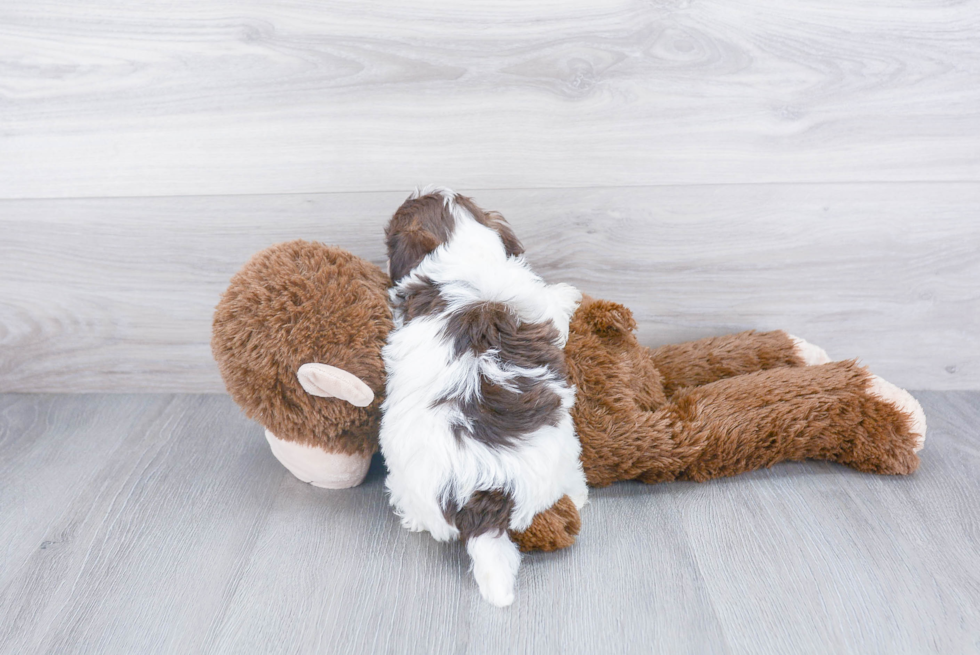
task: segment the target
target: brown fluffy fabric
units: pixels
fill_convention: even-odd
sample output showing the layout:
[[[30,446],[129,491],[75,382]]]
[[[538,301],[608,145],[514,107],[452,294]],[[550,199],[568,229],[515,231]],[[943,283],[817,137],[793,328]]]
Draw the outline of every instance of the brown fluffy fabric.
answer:
[[[654,364],[663,378],[664,392],[668,398],[681,388],[704,385],[715,381],[753,372],[775,368],[803,366],[803,362],[794,350],[792,343],[783,331],[763,333],[748,331],[741,333],[664,346],[650,351]]]
[[[637,457],[634,465],[643,471],[636,477],[647,483],[681,478],[699,481],[742,473],[789,460],[818,459],[835,461],[863,471],[881,474],[909,474],[917,468],[919,458],[913,451],[915,441],[910,431],[910,418],[890,404],[867,393],[872,374],[852,360],[808,367],[775,369],[742,375],[678,392],[667,405],[644,420],[652,431],[665,430],[671,441],[669,464],[652,448]]]
[[[574,316],[566,353],[571,381],[577,385],[576,404],[572,411],[583,449],[582,460],[590,486],[605,486],[615,481],[636,479],[651,483],[681,478],[699,480],[732,475],[785,461],[813,458],[834,460],[864,471],[895,474],[912,472],[918,463],[908,416],[867,393],[870,374],[854,362],[840,362],[813,367],[803,367],[787,334],[749,332],[650,350],[637,343],[630,311],[618,304],[586,297]]]
[[[580,515],[574,504],[568,496],[564,496],[548,510],[535,516],[530,527],[522,532],[509,531],[509,535],[522,551],[526,552],[538,550],[545,551],[552,551],[567,547],[573,544],[580,530],[581,524]]]
[[[572,413],[582,445],[582,460],[590,486],[601,487],[616,481],[636,479],[648,483],[685,479],[700,481],[742,473],[789,460],[820,459],[835,461],[863,471],[882,474],[909,474],[919,466],[909,416],[866,392],[872,375],[853,361],[804,367],[787,335],[780,331],[765,333],[751,332],[663,347],[652,351],[640,345],[633,334],[635,323],[629,310],[619,304],[585,297],[572,320],[566,355],[570,379],[578,388]],[[575,541],[563,520],[567,508],[557,505],[536,516],[529,535],[511,535],[523,550],[562,548]]]
[[[281,439],[319,447],[332,452],[371,454],[377,450],[377,435],[385,378],[381,350],[392,324],[387,295],[388,278],[379,268],[341,249],[299,240],[273,246],[255,255],[232,279],[216,310],[213,325],[212,350],[230,395],[253,418]],[[356,375],[375,392],[375,400],[366,408],[357,408],[343,400],[311,396],[301,386],[295,374],[301,365],[310,362],[329,364]]]

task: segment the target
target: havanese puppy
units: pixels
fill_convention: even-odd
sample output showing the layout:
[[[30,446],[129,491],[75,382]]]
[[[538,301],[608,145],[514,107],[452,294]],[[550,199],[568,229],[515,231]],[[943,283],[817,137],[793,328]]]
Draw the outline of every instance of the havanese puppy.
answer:
[[[575,288],[564,284],[548,285],[525,263],[522,246],[502,216],[482,211],[470,199],[443,188],[428,187],[409,196],[385,228],[395,325],[382,352],[387,370],[387,392],[380,431],[380,446],[388,467],[387,490],[404,527],[414,531],[427,530],[437,541],[464,540],[481,594],[497,607],[512,604],[520,554],[507,532],[527,530],[534,517],[567,494],[579,508],[587,499],[586,481],[580,461],[580,447],[570,414],[575,391],[567,382],[563,351],[571,316],[582,296]]]

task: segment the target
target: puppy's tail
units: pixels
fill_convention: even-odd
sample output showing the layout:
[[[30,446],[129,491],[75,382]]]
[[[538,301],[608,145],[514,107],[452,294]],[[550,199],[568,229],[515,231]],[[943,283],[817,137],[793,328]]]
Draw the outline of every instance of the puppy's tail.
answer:
[[[517,545],[510,540],[507,532],[497,533],[492,531],[470,537],[466,543],[466,549],[473,563],[473,572],[482,596],[494,606],[503,607],[513,604],[515,581],[521,558]]]

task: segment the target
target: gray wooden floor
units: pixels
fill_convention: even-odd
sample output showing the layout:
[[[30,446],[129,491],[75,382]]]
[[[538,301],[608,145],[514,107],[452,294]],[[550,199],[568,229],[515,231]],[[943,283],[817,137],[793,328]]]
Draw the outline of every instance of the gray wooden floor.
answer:
[[[621,484],[596,492],[583,513],[584,525],[578,544],[563,553],[529,555],[521,569],[515,606],[496,610],[480,599],[462,550],[401,529],[383,499],[380,460],[361,488],[334,493],[297,482],[270,456],[258,426],[243,418],[228,397],[220,395],[0,395],[0,650],[4,653],[189,653],[194,652],[449,653],[976,653],[980,646],[980,392],[916,392],[928,414],[930,433],[920,471],[908,478],[874,477],[825,463],[792,464],[712,483]]]

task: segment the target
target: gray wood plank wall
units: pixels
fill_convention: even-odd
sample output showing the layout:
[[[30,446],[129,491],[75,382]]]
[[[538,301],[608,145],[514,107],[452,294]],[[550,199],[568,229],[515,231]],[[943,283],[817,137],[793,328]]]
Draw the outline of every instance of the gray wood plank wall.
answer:
[[[121,4],[107,0],[11,0],[0,5],[0,391],[221,391],[208,348],[210,313],[230,275],[254,252],[279,240],[302,237],[339,244],[380,264],[382,224],[412,186],[435,181],[457,187],[511,219],[542,275],[627,304],[638,314],[643,342],[656,344],[751,328],[784,328],[826,347],[833,357],[860,357],[878,373],[905,387],[980,389],[980,2],[853,3],[848,0],[667,1],[472,2],[417,0],[385,4],[291,0],[172,0]]]

